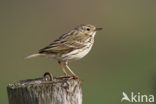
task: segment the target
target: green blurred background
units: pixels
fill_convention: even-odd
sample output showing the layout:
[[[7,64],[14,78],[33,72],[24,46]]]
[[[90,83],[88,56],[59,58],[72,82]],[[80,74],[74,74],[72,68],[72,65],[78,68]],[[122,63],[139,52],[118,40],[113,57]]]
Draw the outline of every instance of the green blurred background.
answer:
[[[82,87],[83,89],[83,104],[120,104],[123,91],[129,94],[132,92],[136,93],[141,91],[141,94],[155,94],[156,90],[156,18],[156,0],[80,0],[1,0],[0,3],[0,104],[8,104],[8,101],[6,87],[9,83],[12,83],[18,80],[41,77],[43,73],[48,71],[53,73],[56,76],[62,75],[61,69],[55,60],[48,59],[43,57],[39,57],[28,60],[23,60],[24,57],[36,52],[54,40],[59,36],[79,24],[93,24],[99,27],[104,27],[103,31],[97,33],[94,46],[89,54],[84,58],[78,61],[71,62],[70,65],[74,72],[78,74],[83,81]],[[128,104],[125,100],[124,104]]]

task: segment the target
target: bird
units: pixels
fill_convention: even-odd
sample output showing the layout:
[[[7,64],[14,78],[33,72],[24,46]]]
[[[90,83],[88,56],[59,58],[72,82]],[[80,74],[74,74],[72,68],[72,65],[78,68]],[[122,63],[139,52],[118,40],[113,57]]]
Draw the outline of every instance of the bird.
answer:
[[[66,72],[65,68],[69,70],[73,77],[77,78],[78,77],[71,69],[68,64],[71,61],[80,59],[87,55],[90,51],[94,43],[94,38],[96,34],[96,32],[101,30],[104,28],[100,28],[93,26],[95,25],[87,24],[81,24],[74,27],[74,28],[62,35],[47,46],[39,50],[38,53],[30,55],[24,58],[27,59],[28,59],[39,56],[46,56],[51,57],[57,60],[63,72],[66,77],[70,77],[70,75]]]
[[[121,100],[122,103],[124,100],[130,101],[128,102],[131,102],[129,98],[128,99],[128,95],[124,92],[123,91],[123,96]]]

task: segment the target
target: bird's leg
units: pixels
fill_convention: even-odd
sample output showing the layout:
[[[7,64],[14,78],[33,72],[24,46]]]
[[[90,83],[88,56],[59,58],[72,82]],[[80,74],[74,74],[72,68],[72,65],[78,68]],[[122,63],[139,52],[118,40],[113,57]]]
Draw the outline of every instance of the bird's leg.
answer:
[[[65,62],[65,67],[70,71],[73,76],[73,77],[78,78],[78,76],[76,76],[76,74],[72,71],[68,65],[68,62]]]
[[[58,61],[59,64],[62,70],[66,77],[70,77],[69,76],[65,70],[61,62],[62,61]]]

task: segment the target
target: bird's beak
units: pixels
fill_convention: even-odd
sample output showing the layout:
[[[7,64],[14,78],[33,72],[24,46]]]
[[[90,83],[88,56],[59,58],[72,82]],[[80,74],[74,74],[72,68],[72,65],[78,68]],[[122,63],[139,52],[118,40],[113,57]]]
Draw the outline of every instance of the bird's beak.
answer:
[[[103,29],[104,28],[96,28],[95,31],[99,31]]]

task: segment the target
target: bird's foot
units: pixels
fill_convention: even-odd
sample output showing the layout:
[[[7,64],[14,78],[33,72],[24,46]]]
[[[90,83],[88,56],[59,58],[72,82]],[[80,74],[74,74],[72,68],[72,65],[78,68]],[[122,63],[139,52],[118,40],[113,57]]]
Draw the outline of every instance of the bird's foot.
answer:
[[[72,77],[72,78],[77,79],[80,81],[81,84],[82,80],[80,79],[81,78],[75,75],[73,76]]]
[[[64,76],[60,76],[57,78],[68,78],[73,77],[67,74],[64,74]]]
[[[64,78],[73,79],[77,79],[81,82],[79,83],[82,83],[82,81],[78,76],[74,75],[75,76],[66,75],[64,76],[60,76],[56,78],[60,79]]]
[[[75,75],[71,76],[75,79],[79,79],[79,77]]]

